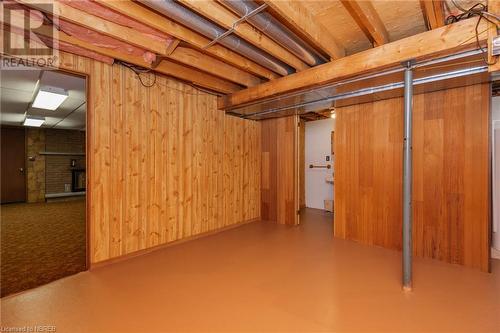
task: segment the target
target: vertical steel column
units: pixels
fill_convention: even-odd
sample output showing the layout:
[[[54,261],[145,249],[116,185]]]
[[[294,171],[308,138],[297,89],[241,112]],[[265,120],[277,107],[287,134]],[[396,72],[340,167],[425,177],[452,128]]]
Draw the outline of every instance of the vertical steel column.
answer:
[[[403,155],[403,214],[402,255],[403,277],[403,290],[408,291],[412,291],[412,118],[413,96],[413,71],[412,67],[415,61],[408,61],[402,64],[405,68],[404,79],[404,132]]]

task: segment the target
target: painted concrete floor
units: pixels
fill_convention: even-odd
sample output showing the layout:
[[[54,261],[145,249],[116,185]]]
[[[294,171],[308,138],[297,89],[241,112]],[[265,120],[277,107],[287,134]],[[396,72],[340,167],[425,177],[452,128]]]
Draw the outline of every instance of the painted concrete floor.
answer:
[[[301,227],[289,227],[263,223],[253,223],[228,231],[78,274],[26,292],[1,299],[2,326],[56,325],[57,332],[163,332],[171,331],[216,332],[279,332],[500,332],[500,262],[495,260],[492,274],[430,260],[415,260],[414,292],[402,293],[400,285],[400,253],[333,239],[330,215],[309,209],[303,216]]]

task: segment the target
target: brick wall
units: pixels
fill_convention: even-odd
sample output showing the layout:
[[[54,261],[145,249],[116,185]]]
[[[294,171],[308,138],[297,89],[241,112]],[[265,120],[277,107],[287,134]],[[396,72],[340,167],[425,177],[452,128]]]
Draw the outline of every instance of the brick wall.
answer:
[[[26,148],[27,156],[27,201],[31,203],[36,202],[43,202],[45,199],[45,156],[39,154],[39,152],[45,150],[45,130],[37,128],[28,128],[26,138],[27,150]]]
[[[85,156],[55,155],[46,155],[46,164],[45,185],[47,194],[54,193],[60,193],[65,192],[65,184],[71,184],[72,178],[72,174],[71,159],[76,160],[76,168],[85,168]],[[45,129],[46,143],[46,151],[53,152],[85,153],[85,132],[73,130],[59,130]]]
[[[85,153],[85,132],[74,130],[63,130],[49,129],[29,128],[27,132],[27,184],[28,202],[39,202],[45,200],[45,194],[58,193],[65,192],[65,184],[71,185],[72,178],[71,165],[72,158],[76,160],[76,168],[85,168],[85,156],[57,155],[39,155],[40,151],[55,152]]]

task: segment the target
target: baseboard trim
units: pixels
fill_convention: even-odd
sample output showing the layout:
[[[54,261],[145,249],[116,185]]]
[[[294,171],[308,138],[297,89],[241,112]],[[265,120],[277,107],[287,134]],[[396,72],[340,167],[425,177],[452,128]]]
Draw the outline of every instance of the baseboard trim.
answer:
[[[162,244],[149,248],[140,250],[130,253],[108,259],[94,263],[90,264],[89,270],[91,270],[112,264],[120,262],[143,255],[187,242],[217,234],[221,232],[226,231],[240,227],[247,224],[256,222],[261,221],[260,218],[257,218],[244,221],[227,226],[217,229],[184,238],[174,241]]]

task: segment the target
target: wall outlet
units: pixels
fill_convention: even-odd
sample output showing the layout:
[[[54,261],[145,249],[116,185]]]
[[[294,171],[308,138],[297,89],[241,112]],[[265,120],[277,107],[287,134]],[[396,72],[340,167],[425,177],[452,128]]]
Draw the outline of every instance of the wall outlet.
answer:
[[[326,161],[330,161],[330,156],[326,156]]]

